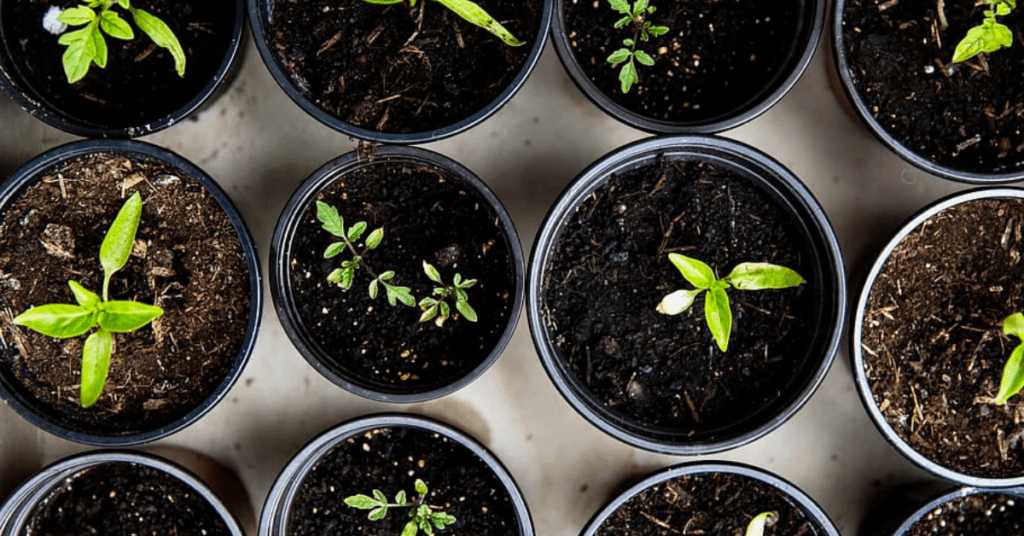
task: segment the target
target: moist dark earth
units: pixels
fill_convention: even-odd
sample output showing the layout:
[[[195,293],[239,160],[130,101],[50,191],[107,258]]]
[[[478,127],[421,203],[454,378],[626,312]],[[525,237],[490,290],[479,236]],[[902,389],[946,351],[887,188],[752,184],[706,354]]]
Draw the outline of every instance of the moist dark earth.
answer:
[[[930,218],[903,240],[885,263],[871,289],[864,318],[864,330],[861,342],[867,376],[875,402],[896,433],[915,450],[943,466],[977,477],[1018,477],[1024,474],[1024,450],[1021,439],[1024,429],[1024,405],[1019,394],[1000,407],[987,401],[997,394],[1004,364],[1019,340],[1002,334],[1001,323],[1010,314],[1021,311],[1024,300],[1024,266],[1021,262],[1024,231],[1024,201],[1012,199],[967,201]]]
[[[765,531],[765,535],[806,536],[823,536],[828,533],[793,499],[776,488],[758,480],[737,474],[715,472],[676,477],[646,489],[631,498],[614,512],[595,532],[595,536],[675,536],[679,534],[699,534],[733,536],[741,536],[753,517],[765,511],[777,514],[769,520],[770,525]]]
[[[323,229],[316,215],[316,204],[309,202],[287,253],[292,297],[304,331],[326,359],[324,366],[365,386],[391,393],[425,392],[449,384],[470,373],[488,357],[508,326],[515,300],[514,268],[509,244],[494,211],[482,197],[450,172],[437,167],[379,159],[339,178],[315,198],[337,208],[347,228],[363,220],[369,225],[363,239],[375,229],[383,228],[383,239],[378,247],[362,256],[362,262],[349,291],[327,280],[328,275],[353,256],[351,250],[326,260],[323,252],[339,239]],[[448,286],[456,274],[479,281],[465,292],[479,319],[474,323],[460,316],[449,300],[453,315],[439,327],[432,321],[420,322],[421,309],[400,304],[389,305],[382,287],[376,299],[370,299],[368,288],[374,274],[395,271],[391,284],[410,287],[417,304],[438,286],[423,273],[424,260],[434,266]]]
[[[297,491],[288,521],[288,534],[292,536],[319,536],[324,534],[374,536],[394,536],[400,534],[409,519],[408,508],[390,508],[384,519],[372,521],[367,518],[368,512],[347,506],[343,501],[347,497],[359,494],[370,495],[376,489],[381,490],[392,503],[398,491],[404,491],[411,502],[419,499],[413,487],[416,479],[423,479],[429,490],[425,503],[456,518],[456,523],[439,533],[448,536],[512,536],[519,533],[519,523],[509,494],[493,471],[469,449],[437,433],[414,427],[396,427],[370,430],[341,441],[310,470]]]
[[[545,269],[542,311],[559,358],[606,409],[639,423],[697,439],[730,436],[747,421],[778,411],[812,375],[820,356],[808,354],[812,337],[827,314],[815,305],[821,282],[815,280],[813,258],[789,212],[742,176],[722,166],[699,161],[662,157],[612,177],[587,198],[569,217]],[[703,293],[691,309],[675,317],[658,314],[655,308],[664,296],[676,290],[691,287],[667,258],[674,251],[708,263],[720,278],[741,262],[768,262],[795,269],[810,282],[799,287],[772,291],[728,291],[733,315],[733,329],[727,352],[721,353],[705,323]]]
[[[231,0],[143,0],[131,4],[161,18],[176,35],[186,55],[185,76],[179,77],[170,53],[154,44],[131,20],[131,16],[119,8],[115,9],[132,27],[136,38],[128,42],[106,36],[109,55],[106,68],[92,66],[85,78],[74,84],[68,84],[62,63],[65,46],[58,44],[58,37],[43,30],[42,19],[50,5],[61,5],[51,0],[19,0],[3,2],[0,11],[4,44],[11,59],[2,60],[3,68],[15,70],[43,101],[87,123],[118,128],[141,125],[164,117],[193,100],[211,80],[219,68],[231,43],[235,21],[236,3]]]
[[[954,50],[969,28],[981,23],[988,5],[970,0],[944,0],[944,12],[948,26],[944,27],[937,11],[938,3],[932,0],[847,0],[843,15],[843,38],[848,56],[850,78],[870,113],[884,130],[912,152],[938,163],[958,170],[991,173],[1007,173],[1024,169],[1024,79],[1019,75],[1024,69],[1024,44],[1020,32],[1024,24],[1024,10],[1019,9],[998,20],[1014,31],[1014,44],[1008,48],[957,64],[951,64]]]
[[[220,515],[207,500],[186,484],[170,474],[152,468],[129,462],[110,462],[85,469],[61,481],[60,485],[52,490],[30,517],[24,536],[73,536],[122,535],[152,536],[163,535],[229,536],[231,532]]]
[[[954,534],[966,536],[1017,536],[1024,531],[1024,499],[1018,496],[995,493],[980,493],[948,502],[924,516],[907,531],[907,536],[934,536]]]
[[[452,125],[478,112],[499,96],[524,67],[534,42],[539,36],[543,1],[481,0],[477,3],[525,44],[513,48],[491,34],[463,20],[437,1],[421,0],[411,9],[406,3],[379,5],[357,0],[279,0],[275,2],[267,40],[280,65],[300,91],[330,115],[357,127],[387,133],[425,132]]]
[[[622,16],[611,8],[607,0],[559,0],[564,11],[566,36],[579,66],[598,89],[616,103],[641,116],[662,121],[698,123],[716,120],[726,114],[734,114],[775,89],[788,73],[787,67],[800,52],[792,42],[803,20],[812,16],[814,6],[800,0],[779,0],[770,2],[677,0],[670,2],[651,0],[656,11],[644,19],[655,25],[669,27],[669,33],[638,44],[637,49],[647,52],[656,62],[652,67],[636,64],[639,82],[623,95],[618,77],[621,65],[613,66],[606,61],[611,53],[623,47],[623,39],[634,38],[635,28],[630,24],[615,30],[614,25]]]
[[[242,347],[250,314],[249,273],[238,235],[222,208],[199,183],[179,170],[143,157],[103,153],[68,161],[43,172],[41,181],[27,186],[5,209],[0,224],[0,373],[4,385],[47,413],[57,422],[74,430],[115,435],[138,433],[167,425],[196,408],[224,382]],[[57,340],[11,323],[11,319],[32,307],[53,303],[76,303],[67,282],[73,279],[97,294],[102,291],[103,271],[99,261],[100,246],[114,218],[128,197],[137,191],[142,195],[144,206],[133,252],[126,266],[112,276],[109,299],[137,301],[162,307],[165,315],[133,333],[115,334],[109,375],[100,401],[85,410],[79,404],[82,349],[86,336]]]

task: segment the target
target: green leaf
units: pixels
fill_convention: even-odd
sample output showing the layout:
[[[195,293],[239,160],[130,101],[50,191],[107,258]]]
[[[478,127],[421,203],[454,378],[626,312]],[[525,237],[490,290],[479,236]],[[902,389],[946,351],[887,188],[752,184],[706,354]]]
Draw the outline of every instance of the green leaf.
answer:
[[[712,283],[717,279],[712,270],[708,265],[696,259],[692,258],[676,253],[670,253],[668,257],[671,262],[680,272],[687,281],[699,289],[706,289],[710,288]]]
[[[96,294],[90,291],[75,281],[69,281],[69,285],[76,300],[79,305],[88,310],[92,311],[96,309],[100,303],[100,297]]]
[[[632,21],[632,18],[628,15],[627,15],[618,20],[614,25],[614,28],[620,28],[628,24]]]
[[[99,324],[103,329],[115,333],[126,333],[134,331],[146,325],[163,314],[163,310],[158,307],[132,301],[111,301],[101,304],[99,318]]]
[[[93,30],[90,35],[95,49],[95,53],[93,59],[94,63],[101,68],[105,68],[108,56],[108,51],[105,39],[102,33],[95,23],[89,27],[94,29]]]
[[[777,515],[773,512],[769,511],[758,514],[751,520],[746,529],[745,536],[763,536],[765,526],[768,518]]]
[[[395,272],[391,270],[383,272],[378,278],[382,281],[387,281],[393,279]]]
[[[456,307],[461,314],[465,318],[471,322],[477,322],[477,317],[476,313],[473,309],[468,302],[460,300],[456,302]]]
[[[400,536],[416,536],[418,529],[418,524],[414,518],[406,524]]]
[[[344,242],[335,242],[330,245],[327,249],[324,254],[324,258],[327,259],[332,258],[344,251],[347,246]]]
[[[414,484],[416,493],[422,496],[426,496],[428,493],[428,488],[425,482],[421,479],[417,479]]]
[[[118,5],[119,5],[124,9],[130,9],[130,0],[117,0]]]
[[[478,5],[470,0],[437,0],[443,5],[465,20],[485,30],[498,37],[509,46],[520,46],[526,43],[517,39],[503,26]]]
[[[387,499],[385,495],[382,491],[378,489],[374,489],[372,493],[378,502],[383,505],[387,504]]]
[[[341,282],[343,274],[345,270],[341,268],[337,268],[328,275],[327,280],[332,283],[337,283]]]
[[[378,228],[370,234],[365,242],[365,246],[367,250],[372,250],[376,248],[380,243],[383,237],[383,228]]]
[[[630,38],[628,38],[623,40],[623,44],[628,47],[631,47],[635,45],[635,41]]]
[[[429,279],[437,283],[442,283],[440,275],[436,268],[431,265],[425,261],[423,261],[423,270]]]
[[[371,299],[376,299],[378,292],[378,280],[375,279],[370,282],[369,287],[369,295]]]
[[[59,338],[70,338],[84,334],[95,325],[97,313],[80,306],[68,304],[48,304],[30,309],[15,317],[12,322],[17,325],[24,326],[50,337]]]
[[[780,289],[798,286],[806,282],[796,271],[782,266],[766,263],[742,263],[733,268],[732,272],[723,279],[737,289],[746,290]]]
[[[447,526],[453,525],[456,521],[455,517],[443,512],[439,512],[431,514],[431,520],[437,528],[437,529],[442,530]]]
[[[437,300],[427,297],[429,298],[423,298],[418,304],[421,309],[424,309],[435,306],[438,302]]]
[[[72,84],[84,78],[93,62],[96,52],[94,43],[91,36],[92,25],[82,29],[66,33],[59,38],[59,43],[67,46],[62,58],[63,65],[68,82]]]
[[[647,31],[654,37],[658,37],[665,34],[669,31],[669,28],[664,26],[651,26]]]
[[[727,351],[728,343],[730,337],[732,324],[732,316],[729,304],[729,300],[725,290],[720,288],[715,288],[707,291],[705,302],[705,314],[707,323],[719,347],[723,352]]]
[[[649,66],[654,65],[654,60],[645,52],[641,50],[637,50],[634,54],[638,62],[644,65]]]
[[[466,289],[470,288],[475,285],[478,281],[477,279],[469,279],[464,281],[460,284],[457,283],[456,286],[459,288]]]
[[[629,14],[630,10],[628,0],[609,0],[611,7],[617,12],[625,14]]]
[[[657,312],[668,315],[677,315],[689,309],[693,304],[700,293],[704,291],[703,289],[698,289],[694,290],[678,290],[665,296],[656,308]]]
[[[1024,367],[1022,367],[1022,357],[1024,357],[1024,343],[1015,348],[1004,367],[1001,381],[999,391],[995,399],[995,404],[1005,404],[1007,400],[1020,392],[1024,386]]]
[[[971,28],[963,39],[957,45],[952,59],[954,63],[965,61],[980,53],[990,53],[1012,45],[1013,35],[1009,28],[996,22],[992,19],[988,19],[982,25]]]
[[[62,11],[58,17],[57,20],[70,26],[78,26],[91,23],[96,17],[95,11],[86,6],[76,6]]]
[[[345,269],[342,271],[340,283],[341,287],[345,290],[349,290],[352,286],[354,281],[355,271],[351,269]]]
[[[104,271],[105,279],[103,297],[107,300],[107,289],[110,277],[126,264],[133,249],[136,232],[139,225],[142,209],[142,199],[139,193],[135,192],[125,203],[119,211],[109,229],[101,245],[99,257]]]
[[[647,8],[649,4],[649,0],[636,0],[636,2],[634,3],[632,12],[635,17],[639,17],[643,15]]]
[[[614,65],[625,61],[629,59],[632,53],[626,48],[622,48],[617,50],[607,57],[607,62]]]
[[[366,495],[359,494],[357,495],[351,496],[344,499],[345,504],[354,508],[366,510],[375,508],[381,505],[373,498]]]
[[[445,302],[442,301],[438,303],[439,314],[441,318],[445,319],[449,318],[450,314],[450,309],[449,305]]]
[[[461,302],[468,302],[468,295],[464,289],[455,287],[454,292],[456,301]]]
[[[407,497],[405,491],[401,489],[396,495],[395,500],[396,504],[401,506],[405,506]]]
[[[374,521],[382,519],[386,516],[387,512],[387,506],[385,505],[370,512],[369,517],[370,520]]]
[[[1023,340],[1024,340],[1024,314],[1019,312],[1011,315],[1003,320],[1003,333],[1009,335],[1013,335]]]
[[[103,329],[99,329],[87,338],[83,348],[83,353],[81,377],[80,402],[82,407],[90,407],[98,400],[102,392],[109,370],[109,365],[112,348],[112,334]]]
[[[632,85],[638,81],[636,70],[634,63],[631,61],[624,64],[620,72],[619,78],[621,83],[621,88],[623,93],[628,93],[628,92]]]
[[[422,531],[428,535],[432,535],[433,531],[431,526],[429,522],[429,518],[425,516],[416,516],[419,522],[419,526]],[[425,505],[421,507],[421,509],[425,507]]]
[[[359,240],[365,231],[367,227],[367,222],[359,222],[354,225],[348,230],[348,240],[353,243]]]
[[[323,228],[335,236],[342,237],[346,236],[343,219],[335,208],[321,201],[316,202],[318,220],[323,223]]]
[[[130,40],[134,38],[134,32],[129,24],[115,12],[110,10],[102,12],[100,23],[102,30],[112,37],[123,40]]]
[[[409,287],[400,286],[396,286],[385,284],[385,288],[390,305],[395,306],[396,304],[396,300],[407,306],[415,306],[415,298],[411,295]]]
[[[176,71],[180,77],[184,77],[186,58],[183,50],[176,37],[168,26],[160,19],[143,10],[135,8],[129,9],[137,26],[152,39],[157,46],[167,49],[174,59]]]
[[[418,322],[426,322],[432,319],[437,315],[438,309],[435,303],[435,305],[425,308]],[[422,309],[422,303],[421,306]]]

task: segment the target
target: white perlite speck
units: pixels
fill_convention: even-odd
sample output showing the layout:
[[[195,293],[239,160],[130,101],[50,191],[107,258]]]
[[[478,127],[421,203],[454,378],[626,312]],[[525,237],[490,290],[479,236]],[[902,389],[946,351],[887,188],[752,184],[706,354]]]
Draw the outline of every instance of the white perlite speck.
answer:
[[[54,35],[59,35],[63,33],[67,30],[68,26],[57,19],[64,12],[61,8],[54,6],[50,6],[44,16],[42,23],[43,26],[46,31]]]

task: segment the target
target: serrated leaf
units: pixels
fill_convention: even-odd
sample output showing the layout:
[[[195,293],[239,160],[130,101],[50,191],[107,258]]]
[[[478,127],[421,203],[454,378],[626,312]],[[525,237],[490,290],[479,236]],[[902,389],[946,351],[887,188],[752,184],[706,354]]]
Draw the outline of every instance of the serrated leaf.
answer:
[[[88,337],[83,347],[83,354],[81,376],[80,403],[82,407],[90,407],[98,400],[102,392],[108,373],[112,347],[112,334],[103,329],[99,329]]]
[[[378,292],[378,281],[375,279],[370,282],[369,287],[369,295],[371,299],[376,299]]]
[[[158,307],[132,301],[109,301],[101,305],[98,320],[99,325],[104,329],[113,333],[128,333],[143,327],[163,315],[163,310]]]
[[[103,31],[112,37],[123,40],[130,40],[134,38],[134,32],[129,24],[115,12],[107,10],[103,12],[100,17],[100,25]]]
[[[446,513],[442,512],[438,512],[431,515],[431,520],[434,524],[439,530],[443,530],[446,526],[450,526],[456,522],[456,518]]]
[[[127,262],[134,245],[134,240],[141,216],[142,208],[142,199],[139,193],[135,192],[125,203],[119,211],[109,229],[101,245],[99,257],[107,280],[115,272],[121,269]]]
[[[92,25],[82,29],[66,33],[59,38],[59,43],[68,46],[62,57],[62,61],[68,81],[71,85],[86,76],[95,56],[95,47],[91,37]]]
[[[346,271],[341,268],[337,268],[328,275],[327,280],[332,283],[337,283],[341,282],[343,273]]]
[[[376,248],[380,243],[383,237],[383,228],[378,228],[371,232],[365,242],[365,246],[367,250],[372,250]]]
[[[713,270],[706,264],[696,259],[692,258],[676,253],[670,253],[668,257],[670,261],[680,272],[687,281],[699,289],[708,289],[716,279]]]
[[[750,521],[746,529],[745,536],[763,536],[766,523],[769,517],[776,515],[774,512],[769,511],[758,514]]]
[[[632,21],[632,19],[629,15],[623,17],[617,21],[616,22],[613,27],[616,28],[620,28],[628,24]]]
[[[619,76],[622,92],[626,94],[635,82],[639,81],[634,63],[631,60],[630,62],[624,63]]]
[[[95,325],[97,313],[77,305],[65,304],[48,304],[30,309],[20,314],[12,320],[14,324],[27,327],[44,335],[56,338],[70,338],[84,334]]]
[[[657,312],[668,315],[677,315],[689,309],[693,304],[700,293],[704,291],[703,289],[698,289],[694,290],[678,290],[665,296],[656,308]]]
[[[77,303],[84,308],[91,311],[95,309],[100,303],[100,297],[96,294],[90,291],[75,281],[69,281],[69,286],[71,289]]]
[[[423,270],[429,279],[437,283],[442,283],[440,275],[436,268],[431,265],[425,261],[423,261]]]
[[[348,240],[353,243],[359,240],[365,231],[367,227],[367,222],[359,222],[354,225],[348,230]]]
[[[415,306],[415,298],[410,294],[410,287],[386,285],[385,288],[386,289],[389,302],[392,306],[396,305],[396,300],[407,306]]]
[[[520,46],[526,44],[516,38],[502,25],[477,4],[469,0],[438,0],[440,3],[465,20],[483,29],[499,38],[505,43],[510,46]]]
[[[368,516],[370,520],[374,521],[382,519],[386,516],[387,510],[387,506],[382,506],[370,512],[369,516]]]
[[[952,61],[955,63],[965,61],[980,53],[990,53],[1012,45],[1013,35],[1010,29],[1004,25],[997,23],[993,19],[989,19],[983,24],[970,29],[956,47]]]
[[[628,14],[630,11],[628,0],[609,0],[611,7],[616,11],[620,13]]]
[[[649,4],[649,0],[636,0],[633,6],[633,13],[635,17],[639,17],[643,15],[647,8]]]
[[[184,77],[186,58],[183,50],[177,38],[168,26],[160,19],[141,9],[130,8],[130,12],[136,25],[145,33],[146,33],[157,46],[167,49],[174,59],[176,71],[180,77]]]
[[[732,320],[732,316],[729,304],[729,300],[725,290],[720,288],[713,288],[707,292],[705,300],[705,313],[707,324],[721,351],[727,351],[729,339],[731,334]]]
[[[70,26],[78,26],[91,23],[96,17],[95,11],[89,7],[85,6],[77,6],[64,10],[58,15],[57,20]]]
[[[408,522],[403,529],[401,536],[416,536],[418,529],[418,525],[415,519]]]
[[[359,494],[357,495],[351,496],[344,499],[345,504],[354,508],[366,510],[375,508],[379,506],[379,502],[372,498],[366,495]]]
[[[788,288],[798,286],[806,282],[797,272],[789,268],[768,263],[740,263],[722,280],[729,283],[734,287],[741,290],[755,290]]]
[[[316,202],[318,220],[323,224],[323,228],[335,236],[342,237],[346,236],[343,217],[338,212],[335,208],[321,201]]]
[[[634,54],[637,61],[643,65],[650,66],[654,65],[654,59],[650,57],[647,53],[641,50],[637,50]]]
[[[465,319],[471,322],[477,322],[477,315],[475,311],[469,304],[467,301],[460,301],[462,300],[456,302],[456,308],[462,315]]]
[[[421,479],[416,479],[414,486],[416,493],[422,496],[426,496],[428,493],[428,488],[425,482]]]

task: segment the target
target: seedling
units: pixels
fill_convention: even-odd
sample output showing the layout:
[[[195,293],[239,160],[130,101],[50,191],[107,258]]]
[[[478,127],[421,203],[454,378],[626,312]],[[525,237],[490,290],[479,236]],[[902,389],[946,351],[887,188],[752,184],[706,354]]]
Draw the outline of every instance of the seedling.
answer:
[[[637,40],[647,43],[651,37],[657,37],[663,35],[669,31],[668,27],[652,25],[649,21],[644,20],[645,16],[655,12],[656,8],[648,5],[650,0],[637,0],[630,6],[629,0],[609,0],[612,8],[623,16],[615,23],[614,28],[619,28],[629,25],[634,29],[633,37],[624,39],[623,43],[624,47],[617,50],[606,59],[613,67],[619,64],[623,64],[619,74],[622,92],[627,93],[634,83],[638,82],[638,77],[635,61],[647,66],[654,66],[654,60],[647,52],[637,49]]]
[[[763,536],[766,525],[769,519],[777,515],[775,512],[769,511],[760,513],[751,520],[746,529],[745,536]]]
[[[781,266],[765,263],[742,263],[733,268],[731,272],[723,278],[719,279],[708,265],[698,260],[676,253],[671,253],[668,258],[688,282],[695,286],[696,290],[678,290],[665,296],[656,308],[659,313],[670,315],[680,314],[690,308],[701,292],[707,291],[705,302],[705,314],[707,324],[721,351],[726,352],[732,327],[732,315],[726,290],[731,287],[740,290],[755,290],[788,288],[804,284],[805,280],[794,270]]]
[[[1024,387],[1024,367],[1022,367],[1022,358],[1024,358],[1024,314],[1018,312],[1007,317],[1003,322],[1003,333],[1014,336],[1021,340],[1011,354],[1005,365],[998,393],[993,402],[1000,405],[1007,403],[1008,399],[1019,393]]]
[[[520,46],[526,43],[516,38],[502,25],[477,4],[469,0],[437,0],[437,1],[468,22],[485,30],[498,37],[509,46]],[[407,2],[410,8],[414,7],[417,0],[363,0],[372,4],[387,5]]]
[[[430,279],[442,286],[434,287],[433,294],[437,298],[424,298],[418,303],[423,312],[419,322],[424,322],[434,319],[437,326],[441,327],[450,315],[450,307],[446,300],[454,298],[456,309],[461,313],[463,317],[472,322],[477,322],[477,315],[468,302],[468,296],[465,290],[476,284],[477,280],[473,279],[463,280],[461,274],[455,273],[452,285],[445,285],[435,267],[424,261],[423,270]]]
[[[971,58],[981,53],[990,53],[1012,45],[1013,39],[1013,33],[1008,27],[996,21],[996,17],[1008,15],[1016,6],[1016,0],[985,0],[991,8],[984,11],[985,18],[981,24],[970,29],[962,40],[956,46],[952,62],[961,62]]]
[[[102,299],[73,280],[68,283],[78,304],[49,304],[29,309],[11,321],[53,338],[70,338],[79,336],[99,326],[86,340],[83,349],[80,396],[81,407],[91,407],[101,395],[108,374],[113,342],[112,334],[133,332],[145,326],[163,314],[162,308],[131,301],[109,300],[108,292],[111,276],[126,264],[133,248],[135,235],[140,221],[142,206],[141,196],[137,191],[123,205],[102,242],[99,257],[104,273]]]
[[[415,536],[421,530],[428,535],[434,535],[434,528],[442,530],[456,522],[456,518],[442,511],[440,507],[425,504],[428,488],[423,480],[417,479],[415,483],[415,490],[418,496],[417,500],[408,502],[405,491],[400,491],[396,494],[394,503],[389,503],[387,498],[383,492],[377,489],[372,490],[373,497],[361,494],[347,497],[344,501],[348,506],[363,510],[370,510],[369,519],[374,521],[382,519],[386,516],[389,508],[410,508],[409,517],[413,518],[404,527],[401,536]]]
[[[150,37],[154,44],[169,51],[175,62],[175,69],[179,76],[184,76],[186,58],[183,50],[177,38],[165,22],[155,16],[141,9],[131,7],[130,0],[81,0],[81,4],[63,11],[57,18],[58,21],[72,27],[79,26],[85,27],[63,34],[59,39],[59,44],[67,46],[63,58],[63,65],[69,83],[74,83],[82,79],[88,72],[92,64],[104,69],[107,63],[108,51],[104,33],[116,39],[127,40],[134,39],[134,32],[129,24],[113,9],[116,5],[130,13],[136,26]]]

